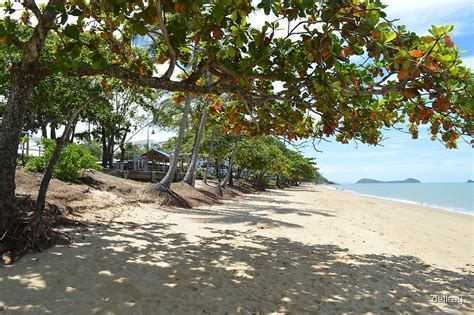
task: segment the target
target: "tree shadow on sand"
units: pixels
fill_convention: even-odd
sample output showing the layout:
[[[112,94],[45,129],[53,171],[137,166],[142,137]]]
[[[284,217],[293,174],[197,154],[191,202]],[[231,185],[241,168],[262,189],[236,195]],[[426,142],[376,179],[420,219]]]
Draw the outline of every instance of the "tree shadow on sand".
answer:
[[[26,257],[14,265],[0,268],[0,308],[6,311],[68,313],[103,313],[110,312],[122,314],[139,313],[185,314],[228,313],[264,313],[277,312],[300,313],[389,312],[467,312],[472,310],[472,301],[467,298],[472,295],[473,276],[428,266],[413,256],[357,255],[347,253],[346,249],[331,245],[310,246],[284,238],[272,238],[231,230],[219,230],[208,228],[208,235],[189,239],[182,234],[172,232],[173,226],[166,224],[138,224],[117,222],[110,225],[89,223],[90,228],[74,230],[76,242],[71,248],[55,247],[41,254]],[[433,303],[432,295],[445,295],[464,297],[463,304]]]

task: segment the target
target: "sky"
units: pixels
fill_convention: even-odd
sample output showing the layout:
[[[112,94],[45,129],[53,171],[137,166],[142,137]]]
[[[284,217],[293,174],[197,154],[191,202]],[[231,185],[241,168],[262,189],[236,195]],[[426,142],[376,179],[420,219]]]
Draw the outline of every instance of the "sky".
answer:
[[[463,182],[474,178],[473,172],[474,168],[473,150],[469,144],[459,142],[459,148],[448,150],[440,143],[431,141],[426,128],[422,128],[419,134],[419,139],[413,141],[410,135],[394,130],[384,133],[387,140],[383,142],[384,147],[375,147],[359,144],[357,148],[352,144],[344,145],[334,141],[330,143],[320,143],[318,148],[322,153],[316,152],[311,146],[303,150],[306,156],[316,157],[320,172],[330,180],[340,183],[352,183],[362,178],[370,178],[384,180],[393,180],[409,178],[416,178],[423,182]],[[464,63],[474,70],[474,30],[472,26],[474,22],[474,1],[468,0],[384,0],[388,6],[385,10],[389,19],[398,18],[400,24],[406,25],[409,30],[422,34],[427,32],[431,25],[439,25],[451,24],[455,25],[452,39],[462,50],[466,50],[462,57]]]
[[[321,142],[317,147],[322,153],[315,151],[311,145],[301,150],[308,157],[315,157],[321,173],[329,179],[339,183],[352,183],[362,178],[371,178],[383,180],[393,180],[409,178],[416,178],[423,182],[464,182],[470,179],[474,179],[473,173],[474,167],[473,151],[469,144],[459,142],[459,148],[448,150],[441,143],[431,141],[426,128],[420,130],[419,139],[413,141],[410,135],[394,130],[385,133],[385,140],[382,147],[371,147],[360,143],[357,147],[352,143],[344,145],[334,141],[329,143]],[[466,50],[462,58],[464,63],[474,69],[474,29],[472,25],[474,21],[474,0],[384,0],[388,6],[385,10],[390,19],[399,19],[398,23],[406,25],[408,29],[423,35],[433,25],[439,25],[451,24],[455,25],[452,39],[462,50]],[[162,141],[174,134],[157,130],[157,134],[150,137],[156,141]],[[249,22],[253,24],[262,24],[264,16],[259,15],[249,18]],[[142,139],[146,139],[146,134],[136,136]]]
[[[329,143],[321,142],[318,146],[319,153],[311,146],[301,149],[305,156],[316,158],[320,172],[330,180],[340,183],[352,183],[362,178],[371,178],[383,180],[391,180],[404,179],[409,177],[418,179],[423,182],[464,182],[470,179],[474,179],[473,171],[474,167],[473,151],[469,144],[459,142],[459,149],[448,150],[440,143],[431,141],[426,128],[420,130],[419,140],[412,140],[411,136],[394,130],[385,133],[385,140],[382,147],[371,147],[360,143],[357,147],[352,143],[344,145],[334,141]],[[474,69],[474,4],[473,0],[384,0],[388,6],[385,10],[389,19],[399,19],[398,23],[406,25],[409,30],[423,34],[434,25],[439,25],[451,24],[455,25],[452,39],[462,50],[466,50],[462,57],[464,64]],[[132,141],[145,141],[147,137],[147,131],[150,131],[150,141],[155,142],[164,141],[173,136],[173,132],[163,131],[155,127],[155,134],[151,134],[151,129],[146,128],[134,137]],[[256,27],[262,24],[266,17],[263,12],[249,18],[249,22]]]

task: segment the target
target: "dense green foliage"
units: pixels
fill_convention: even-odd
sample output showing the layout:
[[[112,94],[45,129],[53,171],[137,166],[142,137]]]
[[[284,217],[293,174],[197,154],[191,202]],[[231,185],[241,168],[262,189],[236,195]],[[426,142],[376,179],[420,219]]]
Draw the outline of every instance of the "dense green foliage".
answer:
[[[251,134],[275,134],[294,139],[335,135],[342,144],[354,139],[376,145],[382,137],[381,129],[405,122],[413,137],[417,137],[419,124],[431,124],[430,133],[452,149],[461,135],[468,135],[472,129],[472,95],[469,70],[461,65],[460,52],[451,40],[452,25],[431,28],[428,34],[420,36],[401,26],[396,26],[384,11],[385,6],[379,1],[348,0],[336,1],[216,1],[163,0],[149,1],[138,0],[126,1],[70,1],[50,0],[48,9],[29,1],[21,5],[7,0],[4,5],[6,14],[0,21],[0,44],[19,55],[33,33],[29,30],[37,24],[35,16],[43,9],[51,13],[55,22],[41,27],[49,29],[49,38],[54,39],[40,55],[45,68],[40,70],[41,75],[60,72],[74,76],[114,77],[133,85],[200,95],[227,93],[235,101],[228,106],[214,106],[215,112],[230,119],[227,128],[239,131],[245,129]],[[250,16],[263,13],[269,21],[258,27],[249,24]],[[170,80],[180,66],[191,70],[176,80]],[[150,43],[140,48],[132,46],[139,35]],[[203,84],[204,73],[211,73],[214,78],[211,84]],[[282,89],[274,89],[277,81]]]
[[[315,166],[310,159],[305,158],[301,153],[287,149],[284,144],[274,137],[268,136],[262,137],[255,137],[243,139],[237,152],[236,163],[240,168],[249,170],[254,180],[258,182],[266,182],[265,177],[272,176],[277,177],[279,182],[283,182],[287,181],[294,182],[299,182],[304,181],[309,182],[314,181],[317,171]]]
[[[70,144],[63,149],[58,162],[54,170],[54,176],[59,179],[64,181],[71,180],[76,180],[80,178],[83,170],[90,169],[98,169],[98,166],[96,162],[96,158],[88,151],[84,145],[74,144]],[[53,140],[45,138],[41,141],[44,147],[44,154],[40,156],[29,157],[28,161],[26,165],[26,170],[34,172],[43,172],[45,171],[54,150],[56,146],[56,142]]]
[[[279,183],[290,182],[312,182],[321,177],[312,159],[305,158],[301,153],[288,149],[286,145],[273,136],[249,136],[242,133],[238,146],[234,168],[234,172],[246,174],[247,179],[263,184],[268,183],[269,178],[278,179]],[[212,156],[208,156],[208,149],[211,144],[212,137],[211,136],[212,131],[208,130],[202,142],[203,149],[200,154],[202,158],[209,161],[213,164],[217,161],[221,163],[230,158],[233,145],[236,139],[235,135],[221,131],[217,132],[214,136]],[[192,130],[188,130],[185,136],[183,144],[183,152],[185,155],[190,154],[194,139]],[[174,147],[176,140],[175,136],[164,144],[162,148],[166,151]]]

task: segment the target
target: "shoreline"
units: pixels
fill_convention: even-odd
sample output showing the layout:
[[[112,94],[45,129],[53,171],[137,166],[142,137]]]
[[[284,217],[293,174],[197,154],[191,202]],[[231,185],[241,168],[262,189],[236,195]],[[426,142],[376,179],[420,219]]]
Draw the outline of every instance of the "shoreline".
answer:
[[[466,215],[474,218],[474,212],[470,212],[463,208],[447,208],[447,207],[424,203],[406,199],[402,199],[373,195],[361,193],[348,189],[341,188],[343,189],[332,188],[337,185],[319,184],[315,186],[321,186],[327,189],[336,191],[341,192],[349,193],[358,196],[368,197],[382,200],[389,201],[397,202],[405,204],[410,204],[422,207],[433,209],[455,213]]]

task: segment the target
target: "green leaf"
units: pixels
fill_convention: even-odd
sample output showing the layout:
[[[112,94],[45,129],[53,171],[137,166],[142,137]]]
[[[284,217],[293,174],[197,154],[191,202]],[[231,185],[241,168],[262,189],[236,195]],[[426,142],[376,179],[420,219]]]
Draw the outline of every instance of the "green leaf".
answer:
[[[224,18],[225,16],[225,12],[220,8],[215,8],[213,12],[212,11],[212,16],[214,20],[216,23],[220,23]]]
[[[232,4],[232,0],[220,0],[219,3],[220,4],[223,6],[228,6]]]
[[[231,57],[235,57],[236,54],[236,50],[231,46],[230,45],[227,49],[227,55]]]
[[[432,25],[432,27],[430,31],[430,33],[434,35],[435,36],[439,36],[443,34],[444,32],[445,34],[444,28],[440,27],[435,27],[437,26]]]
[[[63,33],[68,37],[73,39],[78,40],[80,39],[80,35],[79,31],[76,26],[71,25],[67,25],[64,30]]]
[[[384,42],[385,44],[390,42],[396,38],[397,36],[398,35],[394,32],[392,31],[388,33],[387,33],[384,39]]]
[[[444,25],[443,29],[445,33],[449,33],[450,32],[454,29],[454,25],[450,24],[445,26]]]

